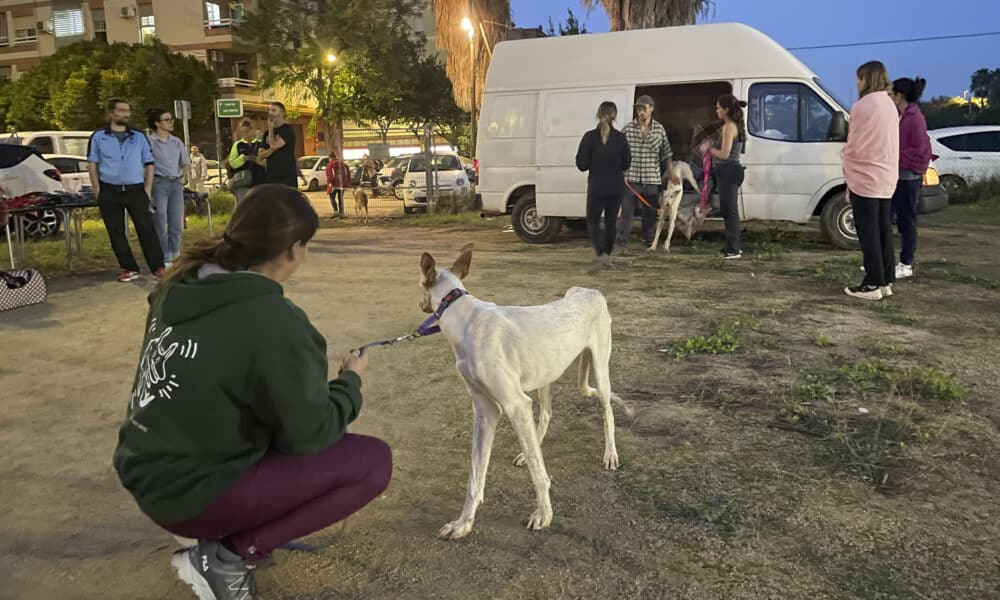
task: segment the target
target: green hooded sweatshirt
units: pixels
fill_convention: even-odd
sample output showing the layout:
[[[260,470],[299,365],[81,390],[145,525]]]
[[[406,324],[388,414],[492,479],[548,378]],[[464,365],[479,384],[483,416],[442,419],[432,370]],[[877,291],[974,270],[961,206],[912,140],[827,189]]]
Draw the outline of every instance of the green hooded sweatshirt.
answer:
[[[172,523],[195,518],[267,453],[308,454],[317,452],[337,442],[360,411],[362,401],[360,376],[348,371],[329,383],[325,340],[310,323],[304,312],[284,297],[281,285],[261,275],[244,272],[211,274],[200,279],[193,271],[173,277],[152,294],[144,341],[126,419],[120,430],[113,463],[125,488],[131,492],[143,512],[158,523]]]

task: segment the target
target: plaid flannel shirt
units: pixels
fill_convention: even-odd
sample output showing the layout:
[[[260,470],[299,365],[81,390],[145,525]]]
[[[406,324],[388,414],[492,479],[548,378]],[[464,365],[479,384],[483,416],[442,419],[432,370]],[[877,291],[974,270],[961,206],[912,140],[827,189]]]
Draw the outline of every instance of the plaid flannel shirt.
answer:
[[[648,130],[644,136],[637,121],[632,121],[625,126],[622,131],[628,141],[632,157],[631,167],[626,173],[626,179],[632,183],[647,185],[657,185],[661,184],[662,173],[661,168],[665,161],[673,157],[670,145],[665,129],[659,122],[652,120]]]

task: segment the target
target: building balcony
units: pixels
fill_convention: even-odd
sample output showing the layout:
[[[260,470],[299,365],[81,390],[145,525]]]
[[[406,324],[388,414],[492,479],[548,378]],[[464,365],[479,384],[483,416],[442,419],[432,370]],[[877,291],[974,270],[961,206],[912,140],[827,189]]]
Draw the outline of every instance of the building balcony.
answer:
[[[16,36],[14,39],[14,46],[29,45],[37,43],[38,38],[37,35],[25,35],[21,36]]]

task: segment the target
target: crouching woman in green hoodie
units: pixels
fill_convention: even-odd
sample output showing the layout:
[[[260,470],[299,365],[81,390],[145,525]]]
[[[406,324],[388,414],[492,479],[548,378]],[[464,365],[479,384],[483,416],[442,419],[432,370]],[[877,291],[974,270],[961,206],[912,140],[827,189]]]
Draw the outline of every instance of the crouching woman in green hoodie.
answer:
[[[265,185],[254,188],[236,208],[224,237],[196,244],[175,263],[170,275],[151,296],[141,356],[125,422],[120,429],[114,464],[122,483],[146,515],[170,533],[199,540],[197,546],[176,552],[171,561],[180,578],[191,586],[201,600],[255,598],[253,563],[290,541],[338,522],[375,499],[388,485],[392,469],[390,448],[381,440],[345,432],[362,407],[361,378],[367,367],[367,357],[354,353],[345,358],[338,377],[329,382],[326,342],[301,309],[284,297],[282,285],[305,261],[306,247],[318,228],[318,217],[306,198],[292,187]]]

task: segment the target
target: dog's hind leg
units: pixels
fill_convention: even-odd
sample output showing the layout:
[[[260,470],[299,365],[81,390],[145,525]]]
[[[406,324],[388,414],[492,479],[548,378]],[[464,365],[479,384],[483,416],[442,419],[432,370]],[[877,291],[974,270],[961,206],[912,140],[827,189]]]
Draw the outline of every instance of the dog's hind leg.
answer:
[[[447,524],[438,532],[441,539],[458,539],[468,534],[472,529],[477,508],[483,501],[485,481],[500,412],[499,408],[492,399],[480,394],[473,392],[473,424],[471,465],[466,498],[462,512],[458,519]]]
[[[546,385],[538,390],[539,402],[539,412],[537,428],[537,434],[539,445],[543,443],[551,417],[551,385]],[[526,463],[525,457],[522,451],[513,461],[516,466],[524,466]]]
[[[647,250],[652,251],[656,249],[658,245],[664,222],[665,217],[668,209],[665,200],[667,198],[666,194],[661,196],[660,208],[658,212],[658,222],[652,244]]]
[[[664,242],[664,251],[669,252],[673,233],[675,228],[679,206],[683,197],[683,188],[677,193],[675,198],[671,198],[669,205],[670,215],[668,229],[665,241]]]
[[[530,396],[520,390],[508,389],[503,392],[509,394],[517,394],[503,407],[518,438],[525,456],[527,467],[536,491],[536,508],[527,521],[527,529],[538,530],[549,526],[552,519],[552,511],[549,493],[550,481],[546,471],[531,411],[532,403]]]

